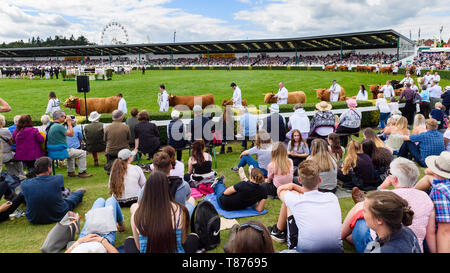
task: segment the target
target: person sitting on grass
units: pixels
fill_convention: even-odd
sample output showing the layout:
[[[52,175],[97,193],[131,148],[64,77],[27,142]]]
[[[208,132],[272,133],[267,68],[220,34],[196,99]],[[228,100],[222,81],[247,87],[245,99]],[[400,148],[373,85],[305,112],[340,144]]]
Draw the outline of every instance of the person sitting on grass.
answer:
[[[153,158],[154,172],[158,171],[166,174],[168,178],[169,184],[169,191],[171,195],[175,201],[186,206],[189,212],[189,215],[192,215],[195,205],[195,200],[190,196],[191,192],[191,189],[188,183],[178,176],[174,176],[170,173],[173,169],[171,156],[167,153],[163,151],[155,154]],[[139,195],[139,201],[141,201],[144,188],[142,188]]]
[[[371,140],[375,143],[376,147],[381,148],[387,148],[391,153],[395,152],[390,147],[386,146],[386,143],[382,140],[380,138],[372,128],[367,128],[363,130],[363,136],[364,140],[366,139]]]
[[[426,119],[424,115],[420,114],[416,114],[414,118],[413,129],[411,133],[411,135],[415,135],[426,132],[427,131],[426,126]]]
[[[385,133],[383,134],[388,136],[386,143],[386,146],[394,151],[394,153],[398,153],[398,151],[403,143],[403,139],[402,136],[411,134],[410,133],[408,126],[407,120],[405,117],[401,117],[401,118],[396,121],[395,120],[395,125],[391,126],[385,128],[384,132]]]
[[[212,184],[218,203],[223,209],[229,211],[245,209],[252,205],[259,212],[263,212],[267,197],[267,194],[265,189],[260,185],[264,182],[264,176],[260,170],[250,166],[249,170],[250,176],[250,180],[248,180],[242,167],[240,169],[240,177],[242,181],[230,187],[226,188],[224,181],[224,177],[219,178],[216,182]]]
[[[311,151],[311,155],[306,159],[312,161],[316,163],[319,169],[321,181],[318,191],[323,192],[331,192],[335,193],[337,190],[337,176],[338,168],[337,161],[333,157],[329,151],[327,147],[327,143],[322,139],[315,139],[312,143]]]
[[[24,197],[22,193],[16,195],[14,191],[10,188],[7,182],[3,180],[4,181],[0,181],[0,201],[3,196],[8,201],[0,205],[0,222],[2,222],[8,219],[9,215],[14,213],[19,206],[23,203],[24,203]]]
[[[365,154],[362,148],[362,144],[357,141],[351,141],[347,148],[348,153],[346,158],[345,158],[342,170],[339,170],[337,176],[339,180],[343,182],[343,188],[351,190],[355,187],[357,187],[363,190],[371,190],[375,189],[378,185],[375,178],[375,169],[373,165],[372,160],[369,155]]]
[[[444,116],[445,112],[441,109],[443,105],[442,104],[441,102],[437,102],[435,105],[435,107],[430,113],[430,118],[432,118],[436,120],[439,126],[438,125],[438,130],[440,130],[444,128]]]
[[[108,186],[110,189],[110,194],[116,198],[121,207],[131,207],[132,204],[137,202],[139,193],[145,184],[146,180],[143,170],[139,167],[130,163],[133,162],[136,153],[124,148],[118,154],[118,158],[114,162],[111,169]]]
[[[287,184],[292,182],[294,169],[292,160],[288,158],[288,153],[285,145],[280,142],[276,142],[273,147],[272,154],[272,160],[268,166],[268,173],[266,183],[263,183],[262,186],[266,191],[267,195],[275,197],[277,194],[277,188],[282,185]]]
[[[401,157],[409,158],[412,157],[421,167],[426,167],[425,159],[429,156],[439,155],[445,150],[444,141],[443,135],[438,131],[437,132],[438,124],[435,119],[428,119],[426,122],[426,127],[428,131],[417,135],[403,136],[404,142],[401,147],[398,154]],[[415,142],[419,144],[417,146]]]
[[[264,176],[267,177],[267,170],[268,166],[272,159],[272,140],[269,134],[264,130],[259,130],[256,137],[255,146],[252,148],[241,153],[240,160],[239,164],[231,169],[233,171],[238,171],[240,167],[243,167],[247,165],[252,166],[259,169],[263,172]],[[257,161],[252,157],[253,153],[257,155]]]
[[[110,227],[110,230],[107,230],[101,233],[93,233],[87,234],[90,223],[91,225],[90,219],[86,221],[77,241],[64,253],[118,253],[118,250],[114,247],[117,231],[121,232],[125,231],[122,212],[118,202],[114,197],[109,197],[106,201],[102,198],[98,198],[93,204],[92,208],[88,213],[93,211],[96,209],[104,208],[109,206],[112,207],[112,215],[115,221],[116,227]],[[105,217],[105,223],[108,219],[108,215],[101,215]],[[99,220],[97,219],[92,221]]]
[[[309,149],[307,144],[300,131],[296,129],[295,128],[292,132],[292,138],[289,142],[287,147],[288,153],[289,158],[293,161],[293,166],[297,166],[309,156]]]
[[[216,176],[216,172],[212,168],[212,158],[210,154],[205,152],[205,144],[204,140],[200,139],[195,141],[192,145],[192,155],[188,161],[188,173],[184,175],[184,181],[188,182],[192,187],[196,187],[202,182],[209,182],[213,183]]]
[[[432,188],[430,196],[435,206],[437,229],[437,253],[450,253],[450,210],[448,209],[450,206],[450,152],[445,151],[439,156],[431,156],[426,159],[426,163],[429,168],[429,172],[434,174],[434,179],[432,182]]]
[[[393,156],[388,149],[384,148],[377,148],[373,141],[369,140],[365,140],[361,143],[362,147],[364,153],[370,156],[375,170],[375,177],[377,184],[381,184],[385,179],[388,175],[390,163],[392,162]]]
[[[48,224],[61,221],[67,212],[72,210],[81,202],[86,190],[83,188],[71,193],[68,197],[63,198],[62,193],[64,186],[63,176],[61,175],[52,176],[51,159],[47,157],[42,157],[36,160],[34,167],[37,177],[31,179],[27,179],[21,183],[22,192],[25,198],[26,206],[26,216],[29,222],[33,224]]]
[[[292,183],[279,187],[277,191],[280,199],[283,202],[277,224],[269,228],[272,239],[278,242],[282,242],[286,241],[286,229],[288,236],[287,240],[289,249],[294,249],[298,252],[303,253],[342,253],[343,249],[342,240],[340,239],[341,227],[341,210],[338,199],[333,193],[323,193],[318,191],[318,185],[322,182],[319,173],[319,169],[316,162],[311,160],[306,160],[300,164],[298,169],[299,175],[299,182],[303,185],[302,187]]]
[[[345,152],[345,147],[341,145],[341,141],[339,135],[335,133],[333,133],[328,136],[328,142],[329,146],[328,147],[329,151],[335,160],[338,164],[338,168],[342,166]]]
[[[159,172],[153,172],[149,177],[144,188],[142,199],[140,202],[133,205],[130,210],[131,216],[131,226],[133,233],[133,237],[125,240],[124,244],[126,253],[195,253],[199,248],[200,241],[197,234],[188,234],[188,229],[190,220],[188,211],[185,206],[175,201],[169,191],[169,182],[166,174]]]
[[[376,191],[367,196],[367,200],[364,204],[364,215],[367,226],[376,232],[377,236],[375,240],[368,243],[364,253],[421,253],[419,242],[415,234],[408,228],[412,223],[414,213],[409,206],[407,201],[396,194],[388,191]]]
[[[413,188],[416,181],[419,176],[419,171],[415,163],[404,158],[396,158],[390,165],[390,174],[379,188],[379,190],[385,190],[389,187],[395,187],[391,191],[406,200],[414,213],[413,221],[410,227],[418,239],[421,250],[423,251],[426,244],[429,252],[436,252],[435,214],[432,201],[426,193]],[[359,253],[363,253],[366,248],[368,243],[376,239],[376,235],[374,231],[369,228],[364,216],[363,209],[366,196],[357,188],[353,188],[352,195],[355,205],[349,212],[346,217],[342,226],[342,238],[353,244]]]
[[[264,224],[258,221],[248,221],[242,225],[236,224],[231,228],[229,235],[229,240],[225,243],[224,248],[225,253],[273,253],[275,252],[273,244],[271,239],[270,234]]]
[[[181,162],[175,159],[176,151],[172,146],[166,146],[161,149],[161,151],[166,153],[169,155],[171,163],[170,176],[174,176],[178,177],[182,179],[184,178],[184,166],[183,162]],[[154,167],[154,166],[153,162],[150,166],[150,170],[153,171]]]

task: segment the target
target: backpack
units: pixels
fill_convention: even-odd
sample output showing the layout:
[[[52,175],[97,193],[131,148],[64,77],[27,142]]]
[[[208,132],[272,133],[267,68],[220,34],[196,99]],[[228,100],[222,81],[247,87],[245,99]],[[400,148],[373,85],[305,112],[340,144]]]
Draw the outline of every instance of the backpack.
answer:
[[[220,218],[218,213],[214,206],[208,201],[203,200],[195,208],[192,214],[191,223],[191,232],[198,234],[200,240],[200,246],[206,250],[211,250],[217,247],[220,243]]]

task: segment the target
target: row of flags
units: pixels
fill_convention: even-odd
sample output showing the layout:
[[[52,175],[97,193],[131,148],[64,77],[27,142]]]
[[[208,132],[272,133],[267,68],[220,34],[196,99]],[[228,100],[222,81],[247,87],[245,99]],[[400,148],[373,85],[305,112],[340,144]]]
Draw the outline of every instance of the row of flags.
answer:
[[[418,40],[420,40],[421,30],[419,26],[418,35]],[[442,34],[443,30],[443,26],[441,26],[440,29],[440,37]],[[411,28],[409,32],[410,36],[410,40],[412,40],[412,33]]]

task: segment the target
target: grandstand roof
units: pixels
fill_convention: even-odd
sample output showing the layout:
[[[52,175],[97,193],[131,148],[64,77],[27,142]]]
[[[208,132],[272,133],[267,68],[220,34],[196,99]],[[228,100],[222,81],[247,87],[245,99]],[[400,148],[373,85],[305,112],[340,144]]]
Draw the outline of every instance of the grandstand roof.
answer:
[[[141,54],[151,53],[158,54],[194,54],[215,53],[245,53],[249,52],[253,53],[266,52],[321,51],[340,50],[342,45],[343,50],[385,48],[396,48],[398,39],[400,38],[414,46],[414,42],[404,36],[393,30],[381,30],[377,31],[363,32],[318,36],[295,38],[271,39],[247,40],[221,41],[197,42],[167,43],[143,44],[80,46],[54,47],[24,48],[18,48],[0,49],[0,58],[29,57],[101,56],[116,55]]]

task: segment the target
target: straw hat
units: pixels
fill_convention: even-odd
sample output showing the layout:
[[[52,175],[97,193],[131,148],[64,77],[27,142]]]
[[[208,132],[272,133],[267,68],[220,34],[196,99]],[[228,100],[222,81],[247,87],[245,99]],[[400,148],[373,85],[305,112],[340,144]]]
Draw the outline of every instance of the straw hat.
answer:
[[[450,179],[450,152],[446,151],[445,151],[440,154],[440,156],[430,156],[426,158],[425,162],[429,169],[434,173],[440,176],[445,178]]]
[[[316,104],[316,109],[320,111],[328,111],[332,109],[332,105],[328,103],[325,101],[321,101],[320,103]]]

